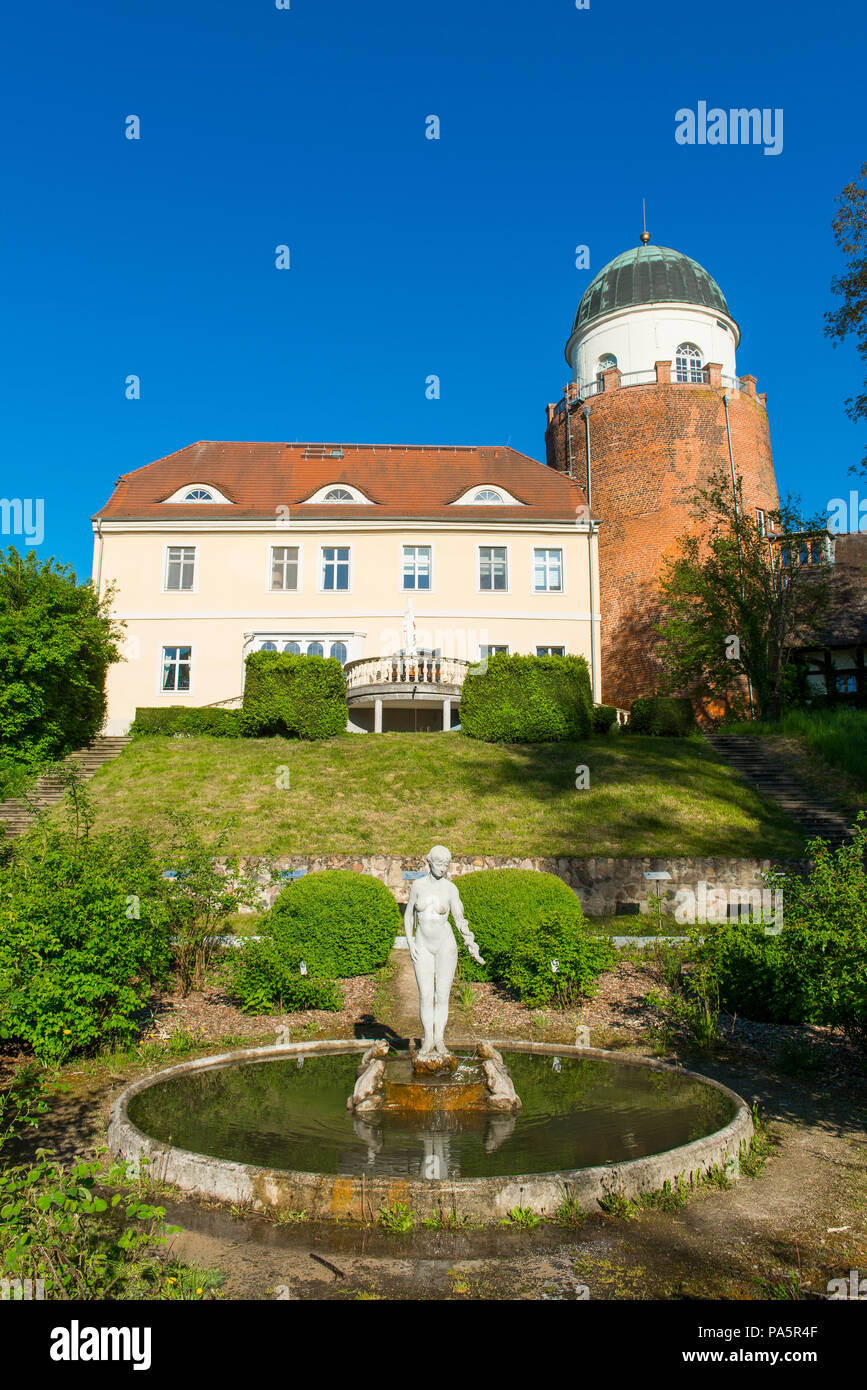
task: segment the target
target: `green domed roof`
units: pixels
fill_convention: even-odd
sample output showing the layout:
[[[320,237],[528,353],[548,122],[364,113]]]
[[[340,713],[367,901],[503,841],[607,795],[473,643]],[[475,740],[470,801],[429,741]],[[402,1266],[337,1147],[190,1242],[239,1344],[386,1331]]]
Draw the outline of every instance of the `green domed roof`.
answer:
[[[573,326],[573,335],[596,318],[611,311],[665,301],[697,304],[731,317],[725,298],[716,282],[704,268],[686,255],[669,248],[647,244],[631,248],[607,264],[590,283],[580,302]]]

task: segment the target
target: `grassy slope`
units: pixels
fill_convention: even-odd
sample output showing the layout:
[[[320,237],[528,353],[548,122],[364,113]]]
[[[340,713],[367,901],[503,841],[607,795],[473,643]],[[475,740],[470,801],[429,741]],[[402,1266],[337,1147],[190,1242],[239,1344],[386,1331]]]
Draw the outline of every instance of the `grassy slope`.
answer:
[[[741,782],[701,739],[674,740],[639,737],[597,738],[587,743],[500,747],[478,743],[459,734],[394,734],[377,737],[348,734],[320,745],[273,739],[251,740],[142,738],[134,741],[117,760],[103,767],[90,784],[97,807],[97,827],[157,824],[171,806],[191,811],[201,828],[229,827],[231,848],[245,854],[384,853],[419,855],[437,841],[445,841],[454,854],[575,856],[708,855],[759,857],[799,854],[803,844],[792,824]],[[575,789],[575,768],[582,763],[590,767],[590,788]],[[280,768],[289,768],[289,788],[277,786]]]

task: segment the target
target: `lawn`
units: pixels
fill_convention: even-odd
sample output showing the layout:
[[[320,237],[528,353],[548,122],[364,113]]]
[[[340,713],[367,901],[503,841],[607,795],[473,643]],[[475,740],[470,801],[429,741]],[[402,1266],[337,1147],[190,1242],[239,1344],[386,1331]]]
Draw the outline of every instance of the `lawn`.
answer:
[[[90,781],[99,827],[158,826],[172,807],[188,811],[202,829],[228,828],[230,848],[242,854],[370,854],[421,855],[440,840],[456,855],[621,857],[639,855],[782,857],[800,855],[804,843],[789,819],[763,801],[718,758],[704,739],[659,739],[638,736],[598,737],[581,744],[490,746],[456,734],[345,735],[326,742],[139,737]],[[576,767],[589,767],[589,788],[576,790]]]

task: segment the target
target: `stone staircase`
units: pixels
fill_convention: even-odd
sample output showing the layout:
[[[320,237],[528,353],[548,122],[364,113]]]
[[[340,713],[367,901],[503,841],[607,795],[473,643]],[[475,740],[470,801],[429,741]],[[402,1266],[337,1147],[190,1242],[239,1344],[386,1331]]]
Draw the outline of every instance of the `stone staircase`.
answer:
[[[820,836],[835,849],[852,838],[847,818],[830,803],[812,793],[781,767],[759,739],[747,736],[708,734],[708,740],[720,757],[729,764],[762,795],[774,802],[799,826],[807,840]]]
[[[56,773],[46,773],[37,780],[25,797],[8,799],[0,803],[0,838],[13,838],[23,834],[32,826],[35,814],[62,800],[65,789],[63,779]],[[128,736],[102,736],[95,739],[88,745],[67,756],[63,763],[80,769],[84,780],[89,780],[102,765],[118,756],[130,740]]]

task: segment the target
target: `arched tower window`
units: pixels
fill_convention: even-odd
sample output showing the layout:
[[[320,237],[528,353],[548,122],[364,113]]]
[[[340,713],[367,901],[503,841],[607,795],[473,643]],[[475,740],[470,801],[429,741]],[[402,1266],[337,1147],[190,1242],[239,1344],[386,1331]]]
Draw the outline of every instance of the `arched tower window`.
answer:
[[[606,354],[601,357],[598,362],[596,379],[597,389],[601,391],[604,386],[603,373],[612,368],[616,368],[618,364],[616,356],[612,354]]]
[[[681,343],[676,350],[675,369],[677,382],[701,382],[703,378],[703,364],[701,351],[694,343]]]

